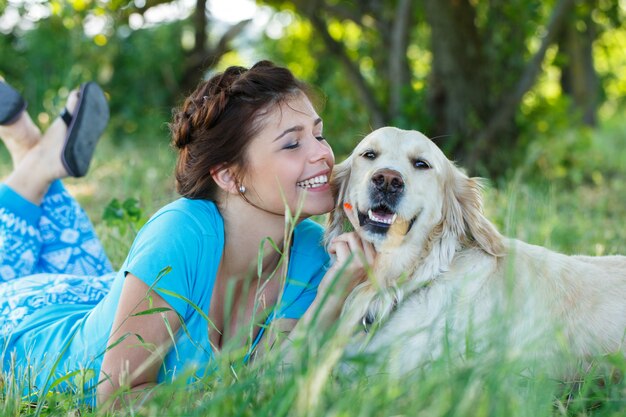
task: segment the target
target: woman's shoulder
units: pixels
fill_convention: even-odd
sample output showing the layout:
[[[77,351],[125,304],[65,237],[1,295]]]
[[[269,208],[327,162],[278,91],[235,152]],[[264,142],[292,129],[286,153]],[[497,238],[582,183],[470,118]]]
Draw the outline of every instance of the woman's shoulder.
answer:
[[[172,275],[192,273],[186,279],[196,279],[195,271],[203,270],[208,265],[212,265],[222,252],[224,240],[223,222],[215,204],[205,200],[192,200],[181,198],[165,206],[155,213],[147,223],[141,228],[134,241],[129,252],[123,268],[125,272],[129,272],[145,281],[150,277],[156,277],[163,268],[169,266],[177,272]]]
[[[192,228],[196,231],[200,231],[204,234],[215,234],[220,233],[223,228],[223,221],[215,203],[211,201],[207,200],[180,198],[164,206],[155,213],[150,219],[146,225],[147,227],[156,222],[160,227],[167,226],[182,230]]]
[[[167,204],[158,210],[153,217],[157,216],[163,213],[170,212],[176,212],[193,217],[212,216],[220,215],[215,203],[209,200],[193,199],[182,197]]]

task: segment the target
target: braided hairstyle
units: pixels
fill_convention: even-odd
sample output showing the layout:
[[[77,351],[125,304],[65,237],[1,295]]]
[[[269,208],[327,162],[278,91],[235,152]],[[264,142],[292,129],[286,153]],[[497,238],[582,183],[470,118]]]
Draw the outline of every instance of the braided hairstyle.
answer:
[[[177,190],[182,196],[193,199],[206,199],[216,201],[219,188],[211,176],[211,171],[220,167],[236,166],[237,181],[244,176],[246,150],[251,141],[263,127],[263,116],[267,115],[276,105],[302,93],[311,98],[312,92],[308,86],[295,78],[288,69],[276,66],[268,61],[260,61],[249,69],[237,66],[232,66],[208,80],[201,82],[193,93],[185,99],[182,107],[174,110],[173,119],[169,126],[172,136],[172,144],[179,152],[175,173]]]

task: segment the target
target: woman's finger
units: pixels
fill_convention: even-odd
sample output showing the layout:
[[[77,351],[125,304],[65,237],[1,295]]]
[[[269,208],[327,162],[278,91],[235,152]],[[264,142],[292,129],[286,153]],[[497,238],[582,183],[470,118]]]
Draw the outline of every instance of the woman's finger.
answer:
[[[350,250],[348,244],[344,241],[337,240],[333,240],[329,246],[329,253],[336,255],[336,263],[343,263],[350,255]]]
[[[354,266],[364,264],[365,260],[364,249],[361,241],[356,234],[352,233],[347,233],[342,235],[338,238],[338,242],[342,242],[347,246],[349,253],[353,256],[354,260]]]
[[[344,233],[336,238],[338,241],[342,241],[348,244],[352,251],[362,251],[363,249],[361,240],[355,232],[350,232],[348,233]]]
[[[365,264],[371,265],[374,263],[376,256],[376,251],[373,245],[369,242],[362,239],[358,234],[354,232],[345,233],[335,238],[335,241],[341,241],[347,243],[349,247],[352,252],[358,252],[360,258]]]

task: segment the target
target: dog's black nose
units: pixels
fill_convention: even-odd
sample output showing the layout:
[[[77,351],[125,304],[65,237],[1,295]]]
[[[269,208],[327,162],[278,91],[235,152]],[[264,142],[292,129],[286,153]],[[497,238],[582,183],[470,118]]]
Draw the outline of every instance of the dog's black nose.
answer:
[[[388,193],[401,193],[404,189],[404,182],[401,176],[397,171],[389,169],[382,169],[374,173],[371,180],[375,188],[380,191]]]

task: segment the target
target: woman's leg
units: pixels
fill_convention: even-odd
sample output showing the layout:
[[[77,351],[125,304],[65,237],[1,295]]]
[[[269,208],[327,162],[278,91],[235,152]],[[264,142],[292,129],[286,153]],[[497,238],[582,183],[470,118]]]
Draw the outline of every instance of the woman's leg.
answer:
[[[39,223],[42,212],[40,207],[28,201],[4,184],[0,184],[0,281],[9,281],[17,278],[35,273],[42,244],[39,228]]]
[[[55,120],[43,138],[27,113],[19,95],[11,88],[0,82],[0,92],[6,100],[0,103],[0,110],[4,110],[0,126],[0,137],[8,148],[14,163],[14,169],[4,184],[0,185],[0,335],[6,335],[24,318],[43,306],[51,304],[96,304],[109,291],[114,275],[110,264],[86,214],[64,188],[59,179],[68,176],[67,165],[61,160],[68,132],[68,125],[60,119]],[[72,122],[74,143],[81,147],[81,127],[90,129],[92,120],[84,113],[80,122]],[[72,92],[65,107],[73,115],[77,105],[77,92]],[[88,166],[88,161],[74,159],[84,154],[74,152],[72,162]],[[82,108],[89,109],[93,105],[92,101]],[[83,95],[82,103],[88,102]]]
[[[0,93],[5,101],[7,100],[6,106],[0,106],[3,112],[0,116],[0,137],[9,151],[12,159],[14,168],[18,165],[28,151],[38,143],[41,138],[41,134],[40,130],[31,118],[26,110],[26,104],[17,91],[0,79]]]
[[[115,274],[111,273],[100,276],[79,276],[63,274],[42,274],[30,275],[21,279],[8,282],[0,282],[0,340],[11,333],[23,320],[41,308],[52,304],[56,305],[67,304],[95,305],[108,293],[114,280]]]
[[[86,213],[64,188],[60,181],[56,181],[50,187],[40,207],[28,201],[5,184],[0,184],[0,281],[7,281],[38,273],[57,273],[87,275],[101,275],[112,271],[112,267]]]
[[[69,174],[61,160],[61,153],[67,132],[67,125],[58,117],[42,138],[25,137],[21,140],[20,135],[28,135],[32,121],[25,110],[8,125],[0,126],[0,134],[16,164],[14,169],[0,189],[0,280],[9,280],[40,272],[99,275],[111,271],[111,266],[87,216],[80,206],[66,191],[59,180]],[[72,114],[78,102],[77,92],[71,92],[66,108]]]
[[[69,193],[65,189],[60,181],[55,181],[51,185],[41,204],[42,213],[38,228],[41,238],[42,244],[35,273],[59,273],[81,275],[101,275],[112,271],[112,267],[86,213]]]
[[[78,205],[67,194],[60,183],[53,183],[42,207],[36,205],[28,201],[4,184],[0,184],[0,339],[11,333],[22,320],[42,307],[52,304],[95,304],[107,294],[114,278],[114,274],[95,274],[79,276],[64,274],[35,274],[42,271],[55,270],[67,272],[76,271],[90,271],[85,265],[91,265],[94,259],[102,260],[100,264],[91,270],[103,272],[110,270],[110,265],[90,225],[85,223],[84,214]],[[66,218],[71,220],[70,224],[78,225],[76,231],[66,228],[58,234],[60,221],[53,215],[49,215],[56,210],[56,214],[68,213]],[[74,245],[64,243],[63,239],[73,241]],[[70,253],[66,261],[64,258],[63,253]],[[60,254],[55,257],[55,250]]]
[[[16,163],[13,170],[5,180],[5,184],[26,199],[36,205],[40,205],[50,186],[54,181],[69,176],[62,162],[61,155],[67,131],[67,126],[61,118],[56,119],[41,138],[29,146],[24,142],[25,152],[16,154],[16,147],[9,147],[9,143],[19,143],[19,135],[24,129],[25,119],[31,119],[24,117],[14,124],[2,127],[0,134],[10,152],[13,159]],[[77,92],[73,91],[68,98],[66,106],[70,113],[74,111],[78,100]]]

